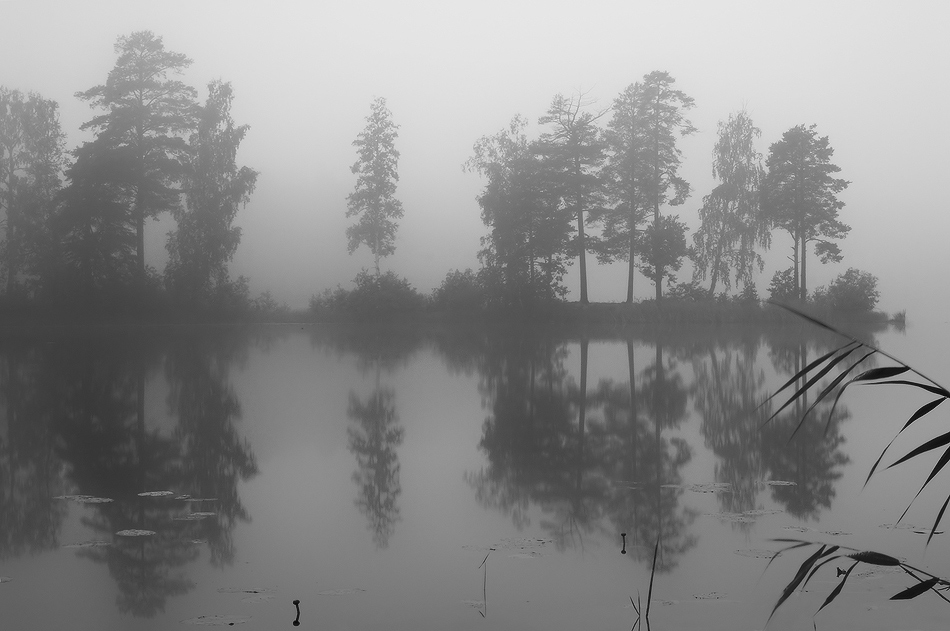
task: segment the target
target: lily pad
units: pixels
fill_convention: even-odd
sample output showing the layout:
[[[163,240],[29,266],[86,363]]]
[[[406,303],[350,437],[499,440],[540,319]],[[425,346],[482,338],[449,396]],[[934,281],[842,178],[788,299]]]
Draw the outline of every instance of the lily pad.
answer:
[[[177,516],[172,519],[179,521],[194,521],[201,520],[206,518],[215,516],[217,514],[213,512],[194,512],[189,514]]]
[[[156,534],[156,531],[137,529],[125,529],[127,530],[122,530],[115,533],[117,536],[128,537],[134,537],[151,536]]]
[[[770,559],[774,557],[777,551],[762,549],[744,549],[742,550],[736,550],[734,554],[754,558],[763,558]]]
[[[89,541],[77,543],[65,544],[60,547],[65,548],[80,548],[101,547],[110,546],[113,544],[110,542],[98,540],[93,540]]]
[[[203,616],[205,615],[180,621],[182,624],[212,626],[231,626],[248,622],[252,616],[244,615],[217,615]]]
[[[158,491],[151,491],[138,493],[137,495],[141,497],[164,497],[174,495],[173,491],[167,490],[160,490]]]
[[[60,499],[85,504],[97,504],[113,502],[114,500],[111,498],[98,497],[80,494],[78,495],[66,495],[54,497],[53,499]]]
[[[14,579],[13,578],[4,576],[0,576],[0,584],[10,582]]]
[[[223,587],[217,590],[218,593],[234,593],[257,594],[272,594],[276,592],[276,590],[268,588],[245,588]]]
[[[767,486],[793,486],[798,484],[792,481],[772,480],[766,480],[762,483]]]

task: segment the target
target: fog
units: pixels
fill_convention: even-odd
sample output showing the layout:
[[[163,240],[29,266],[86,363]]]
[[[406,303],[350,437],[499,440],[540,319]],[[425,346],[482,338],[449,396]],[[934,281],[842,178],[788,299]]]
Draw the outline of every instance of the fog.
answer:
[[[396,237],[396,253],[381,263],[427,293],[452,269],[478,268],[479,238],[485,234],[476,197],[485,182],[460,168],[478,137],[497,132],[518,112],[536,123],[555,94],[585,92],[598,108],[608,107],[619,92],[653,70],[667,70],[697,105],[688,115],[699,132],[682,140],[683,175],[694,191],[685,204],[673,209],[693,230],[698,226],[697,209],[714,184],[710,163],[718,122],[744,106],[762,132],[758,149],[763,153],[791,126],[816,123],[819,135],[828,135],[841,176],[850,181],[839,218],[853,228],[841,245],[845,260],[827,266],[809,262],[810,290],[854,266],[879,276],[883,309],[946,321],[949,215],[944,187],[949,169],[950,46],[945,31],[950,19],[950,5],[944,1],[902,3],[854,2],[494,2],[319,2],[314,4],[219,2],[0,2],[2,85],[58,101],[69,150],[88,138],[78,128],[95,114],[73,94],[104,82],[115,61],[115,38],[146,28],[163,37],[166,49],[188,55],[194,62],[183,79],[197,88],[202,102],[210,79],[231,81],[235,94],[233,119],[251,127],[237,159],[260,172],[257,189],[237,220],[244,234],[230,271],[250,276],[252,295],[266,289],[293,307],[305,307],[312,293],[348,283],[360,269],[372,267],[372,255],[365,248],[346,254],[346,197],[353,189],[354,138],[363,128],[372,98],[384,96],[399,128],[400,178],[397,195],[406,210]],[[590,259],[590,300],[619,301],[624,298],[625,265],[597,266]],[[773,272],[786,267],[792,241],[778,230],[757,287],[764,296]],[[167,216],[148,225],[147,261],[161,271],[165,258],[165,234],[173,225]],[[635,287],[637,299],[652,296],[651,282],[638,275]],[[578,284],[575,265],[566,281],[573,291]],[[685,265],[678,280],[689,280],[690,269]]]

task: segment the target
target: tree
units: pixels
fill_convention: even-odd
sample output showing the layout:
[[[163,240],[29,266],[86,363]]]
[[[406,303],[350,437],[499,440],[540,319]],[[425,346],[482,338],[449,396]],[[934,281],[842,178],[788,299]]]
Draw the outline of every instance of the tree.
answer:
[[[675,215],[666,215],[661,217],[658,224],[654,223],[648,226],[642,235],[643,245],[641,259],[639,266],[644,275],[653,279],[655,283],[660,283],[665,279],[671,283],[674,279],[674,273],[680,269],[683,258],[687,255],[686,234],[687,226]]]
[[[5,237],[2,254],[6,272],[6,288],[8,295],[16,290],[18,274],[25,273],[36,276],[44,273],[56,240],[51,233],[55,198],[61,186],[60,177],[64,162],[63,153],[64,135],[60,128],[57,103],[32,92],[26,94],[0,86],[0,206],[5,216]]]
[[[145,275],[144,236],[145,219],[178,208],[179,192],[174,186],[184,175],[183,161],[189,147],[181,135],[193,129],[196,90],[170,77],[179,74],[191,64],[191,60],[182,54],[165,50],[162,40],[150,31],[139,31],[117,39],[115,50],[118,58],[105,83],[75,95],[106,112],[85,123],[80,129],[95,131],[101,150],[120,153],[131,162],[134,174],[131,184],[130,221],[135,231],[136,245],[136,266],[140,281]]]
[[[566,291],[561,282],[566,269],[571,229],[571,215],[560,203],[559,191],[555,176],[539,156],[537,143],[530,142],[525,133],[527,120],[515,115],[508,128],[494,135],[482,137],[475,143],[473,156],[463,165],[464,169],[478,172],[488,179],[485,189],[478,197],[483,222],[491,231],[482,241],[483,247],[479,256],[489,275],[500,276],[501,291],[516,302],[538,298],[543,300],[562,296]]]
[[[626,302],[632,304],[635,261],[640,225],[645,221],[647,211],[651,206],[647,191],[648,182],[652,172],[649,156],[650,139],[646,135],[647,126],[643,83],[637,82],[629,86],[614,100],[612,117],[605,130],[604,137],[607,153],[604,169],[604,184],[610,206],[598,218],[603,224],[602,236],[599,245],[598,257],[603,263],[616,259],[628,261],[628,270]]]
[[[362,243],[373,253],[376,275],[380,274],[379,259],[395,252],[394,238],[398,225],[395,220],[404,216],[401,202],[394,197],[398,178],[398,165],[399,153],[394,147],[398,126],[392,122],[391,114],[383,97],[373,100],[370,115],[366,117],[367,125],[352,144],[358,148],[358,161],[351,166],[351,171],[358,176],[355,190],[347,198],[347,217],[359,216],[358,222],[347,228],[348,250],[351,255]]]
[[[539,149],[560,183],[562,202],[576,220],[576,233],[574,250],[579,259],[580,273],[580,303],[589,303],[587,285],[586,256],[588,245],[584,227],[589,217],[587,213],[593,211],[596,217],[603,204],[603,192],[599,174],[604,158],[604,149],[596,123],[608,110],[592,113],[581,110],[585,106],[583,95],[576,95],[569,99],[559,94],[554,97],[546,115],[539,118],[539,124],[553,126],[552,130],[542,135],[539,142]]]
[[[646,267],[653,270],[651,277],[655,285],[656,299],[660,300],[662,296],[662,279],[669,274],[662,264],[670,259],[669,254],[663,252],[665,238],[670,235],[669,227],[661,223],[660,206],[666,203],[673,205],[682,204],[689,195],[690,189],[688,183],[677,175],[681,160],[681,152],[676,146],[676,131],[683,137],[697,131],[684,116],[684,111],[694,107],[694,100],[681,91],[673,89],[674,79],[665,71],[654,71],[644,76],[641,94],[645,111],[646,135],[650,141],[647,151],[652,173],[647,181],[646,192],[653,208],[653,225],[652,238],[645,241],[645,247],[653,251],[645,254],[654,262]]]
[[[769,248],[771,240],[768,222],[761,212],[759,187],[764,175],[761,154],[755,150],[754,141],[762,134],[743,109],[719,124],[719,136],[713,152],[712,175],[721,182],[709,195],[705,196],[699,214],[702,225],[693,236],[694,246],[694,277],[706,279],[707,275],[711,276],[709,293],[714,294],[720,278],[727,289],[731,287],[730,271],[734,271],[737,285],[740,281],[747,285],[752,282],[753,270],[757,267],[760,272],[764,265],[762,258],[756,251],[756,247]]]
[[[239,206],[247,203],[255,187],[258,173],[247,166],[237,167],[236,153],[248,130],[248,125],[235,126],[230,112],[233,96],[231,84],[213,80],[208,86],[208,99],[199,112],[197,131],[191,135],[189,157],[183,183],[186,200],[185,208],[178,207],[174,212],[178,227],[170,235],[166,246],[170,257],[165,273],[168,284],[180,296],[193,303],[207,297],[215,289],[229,282],[227,267],[240,241],[241,229],[233,225]]]
[[[763,210],[772,224],[788,232],[793,242],[793,277],[800,301],[807,298],[806,272],[807,244],[815,242],[815,253],[823,263],[841,260],[840,247],[831,240],[844,238],[851,228],[838,220],[838,211],[845,205],[836,196],[850,184],[845,180],[831,177],[841,169],[830,162],[833,152],[827,137],[818,137],[814,126],[798,125],[785,132],[781,140],[771,146],[766,164],[768,171],[764,181],[762,196]]]

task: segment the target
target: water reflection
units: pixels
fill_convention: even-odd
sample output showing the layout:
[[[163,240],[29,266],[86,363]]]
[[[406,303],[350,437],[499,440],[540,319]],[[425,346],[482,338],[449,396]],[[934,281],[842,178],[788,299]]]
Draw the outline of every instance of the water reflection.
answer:
[[[117,609],[136,616],[151,617],[164,610],[166,599],[193,589],[185,567],[199,557],[201,543],[208,542],[212,565],[229,565],[235,556],[231,532],[237,522],[249,519],[237,493],[237,483],[258,473],[251,447],[239,438],[233,423],[240,418],[240,404],[227,379],[235,351],[248,343],[247,336],[213,335],[204,332],[175,336],[107,333],[82,334],[21,344],[5,341],[4,401],[7,422],[2,465],[10,496],[3,499],[0,521],[6,555],[55,546],[68,504],[55,496],[81,493],[114,501],[84,505],[81,521],[94,540],[108,545],[80,546],[78,556],[105,565],[118,586]],[[164,369],[168,389],[167,414],[158,419],[145,416],[149,385],[157,385]],[[25,461],[32,462],[30,490],[12,483],[23,478]],[[171,489],[180,499],[139,496],[144,492]],[[130,528],[155,533],[137,537],[118,537],[113,534]],[[30,435],[25,435],[25,413],[29,415]],[[24,533],[25,524],[33,524],[33,535]],[[202,503],[187,501],[186,497],[207,499]]]
[[[395,449],[403,442],[405,431],[400,425],[395,405],[395,393],[391,388],[380,387],[378,370],[376,386],[364,401],[351,390],[347,415],[359,425],[347,429],[349,450],[355,455],[358,467],[351,478],[360,489],[355,504],[366,518],[377,548],[386,548],[400,518],[400,511],[397,501],[401,493],[399,460]]]

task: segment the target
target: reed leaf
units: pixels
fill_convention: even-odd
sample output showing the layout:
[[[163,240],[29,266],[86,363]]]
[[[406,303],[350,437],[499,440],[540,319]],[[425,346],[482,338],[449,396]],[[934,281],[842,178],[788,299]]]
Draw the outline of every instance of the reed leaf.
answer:
[[[814,375],[792,395],[789,398],[782,406],[765,421],[765,425],[777,416],[787,407],[802,396],[806,392],[816,383],[855,350],[860,347],[855,346],[842,354],[832,359],[819,371]],[[793,379],[804,378],[807,368],[798,373]],[[804,414],[802,420],[799,425],[804,421]]]
[[[896,594],[889,599],[892,600],[907,600],[915,598],[928,591],[940,582],[941,579],[934,577],[919,583]]]
[[[789,439],[790,440],[799,430],[808,414],[823,400],[833,392],[842,381],[860,364],[875,352],[872,350],[866,354],[837,376],[818,396],[805,412]],[[853,378],[849,383],[842,387],[838,392],[827,418],[825,430],[826,435],[830,425],[831,418],[839,400],[847,386],[855,380]]]
[[[930,440],[914,449],[901,458],[890,465],[886,468],[891,468],[908,460],[927,452],[950,444],[950,431]]]
[[[856,342],[850,342],[829,352],[814,360],[784,383],[781,387],[765,399],[756,409],[761,408],[782,392],[794,384],[802,378],[809,372],[816,367],[838,353],[858,343]]]
[[[873,465],[863,486],[867,485],[871,477],[879,465],[885,454],[899,435],[913,423],[924,416],[929,413],[945,400],[944,398],[939,398],[921,406],[908,420],[898,433],[891,440],[879,456]]]
[[[890,378],[902,374],[911,370],[907,365],[875,368],[868,370],[854,378],[852,382],[863,382]]]
[[[918,382],[905,380],[891,380],[889,381],[880,381],[875,383],[874,385],[905,385],[920,388],[944,398],[950,398],[950,391],[936,384],[926,384]]]
[[[769,617],[769,622],[773,616],[775,612],[790,596],[801,583],[806,579],[815,563],[823,556],[827,547],[822,544],[817,551],[804,561],[793,579],[785,588]]]
[[[900,566],[901,562],[895,557],[874,551],[859,551],[854,553],[845,555],[850,558],[870,565],[889,566]]]
[[[938,526],[947,508],[948,504],[950,504],[950,494],[944,502],[938,513],[933,525],[929,534],[925,545],[929,545],[930,542],[935,533]]]
[[[851,565],[845,573],[841,581],[828,596],[816,612],[816,614],[829,604],[839,595],[842,590],[844,585],[854,568],[858,565],[858,560],[855,563]]]

